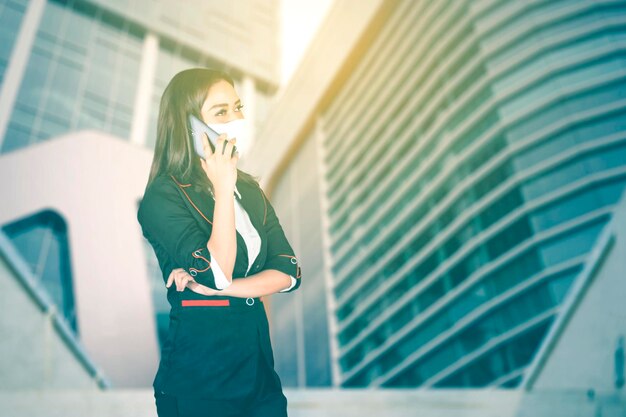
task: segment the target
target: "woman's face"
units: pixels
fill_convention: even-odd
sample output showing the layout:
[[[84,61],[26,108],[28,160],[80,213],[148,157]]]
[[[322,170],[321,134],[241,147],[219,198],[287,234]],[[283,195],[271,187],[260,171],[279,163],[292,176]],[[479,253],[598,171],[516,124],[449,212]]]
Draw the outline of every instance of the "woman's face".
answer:
[[[204,122],[208,124],[219,123],[226,123],[236,119],[240,119],[244,118],[242,111],[243,105],[234,88],[227,81],[221,80],[211,86],[208,92],[207,97],[202,106],[201,113]]]

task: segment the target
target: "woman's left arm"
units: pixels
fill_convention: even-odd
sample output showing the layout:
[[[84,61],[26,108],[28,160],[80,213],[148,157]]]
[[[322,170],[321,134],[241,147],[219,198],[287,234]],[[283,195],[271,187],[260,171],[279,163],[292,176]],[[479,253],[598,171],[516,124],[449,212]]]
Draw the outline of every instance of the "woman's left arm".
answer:
[[[222,294],[229,296],[245,298],[262,296],[281,292],[285,293],[294,291],[300,287],[301,281],[301,268],[290,244],[286,237],[279,220],[273,207],[263,191],[259,186],[259,191],[262,196],[265,208],[263,225],[266,231],[268,241],[267,258],[261,272],[242,278],[233,278],[232,283],[224,289],[216,290],[192,281],[185,285],[195,292],[209,296]]]
[[[291,285],[291,277],[280,271],[271,269],[267,269],[243,278],[234,278],[231,284],[223,290],[216,290],[206,286],[199,284],[194,281],[189,281],[186,286],[195,292],[208,296],[217,295],[221,295],[244,298],[253,297],[260,297],[276,293],[287,288]]]

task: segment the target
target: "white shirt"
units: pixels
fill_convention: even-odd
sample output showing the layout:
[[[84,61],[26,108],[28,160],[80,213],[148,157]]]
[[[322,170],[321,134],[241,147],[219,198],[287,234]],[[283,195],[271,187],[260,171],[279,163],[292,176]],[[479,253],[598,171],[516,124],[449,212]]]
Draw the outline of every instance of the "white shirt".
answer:
[[[248,266],[246,276],[257,257],[260,251],[261,239],[257,231],[251,222],[248,214],[234,195],[233,196],[235,207],[235,221],[236,229],[244,239],[247,248],[248,256]],[[211,257],[211,266],[215,279],[217,289],[223,289],[227,287],[232,283],[228,281],[209,249]],[[278,292],[284,292],[290,290],[296,283],[296,279],[290,275],[291,279],[291,286]],[[235,191],[241,199],[241,196],[235,185]]]

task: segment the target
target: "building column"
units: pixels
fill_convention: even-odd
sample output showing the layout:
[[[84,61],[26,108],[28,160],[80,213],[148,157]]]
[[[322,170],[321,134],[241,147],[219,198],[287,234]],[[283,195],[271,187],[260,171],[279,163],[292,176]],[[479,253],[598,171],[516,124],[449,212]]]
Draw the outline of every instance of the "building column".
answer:
[[[315,117],[315,123],[314,132],[318,158],[317,162],[320,188],[319,192],[321,208],[321,215],[322,233],[321,233],[324,264],[323,269],[325,283],[327,308],[327,314],[331,360],[332,386],[339,387],[341,382],[341,372],[339,364],[338,325],[335,313],[337,309],[336,305],[336,300],[333,289],[333,281],[334,279],[332,274],[333,256],[331,249],[331,240],[329,232],[330,228],[330,222],[328,217],[329,209],[328,195],[327,172],[324,143],[326,136],[322,116],[318,113]]]
[[[256,135],[256,108],[257,96],[255,79],[246,74],[242,80],[241,89],[241,94],[240,96],[245,107],[243,111],[246,119],[248,120],[248,133],[251,140],[250,149],[256,140],[255,133]]]
[[[130,137],[130,142],[141,146],[145,146],[147,140],[148,124],[150,120],[149,113],[151,109],[152,99],[151,101],[154,88],[159,47],[159,41],[157,36],[153,33],[147,33],[144,39],[139,73],[138,86],[134,103],[133,116]]]
[[[8,65],[0,91],[0,150],[2,147],[12,112],[23,77],[25,72],[41,19],[46,4],[46,0],[31,0],[28,5],[20,26],[16,41],[8,61]]]

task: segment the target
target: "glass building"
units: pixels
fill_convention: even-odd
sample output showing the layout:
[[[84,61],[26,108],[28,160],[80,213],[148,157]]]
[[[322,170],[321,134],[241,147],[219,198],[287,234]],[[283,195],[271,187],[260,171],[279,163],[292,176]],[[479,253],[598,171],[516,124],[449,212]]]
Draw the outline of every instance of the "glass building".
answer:
[[[160,96],[173,75],[186,68],[204,66],[226,70],[234,77],[237,89],[246,108],[246,116],[254,119],[256,128],[262,123],[279,81],[278,50],[279,2],[245,0],[235,3],[197,0],[188,2],[166,1],[0,0],[0,154],[14,152],[68,133],[87,129],[101,131],[151,150],[154,146],[156,137],[156,121]],[[67,255],[71,248],[65,234],[66,225],[61,216],[51,209],[22,217],[1,227],[21,253],[27,254],[32,271],[51,295],[77,334],[71,268]],[[144,241],[152,279],[159,335],[162,340],[167,331],[169,307],[166,300],[162,277],[152,248]]]
[[[329,319],[337,385],[344,387],[519,387],[527,368],[607,221],[626,184],[626,4],[622,1],[386,1],[352,53],[316,108],[307,132],[297,134],[306,150],[320,137],[321,199],[328,246],[326,261],[330,266],[332,307]],[[295,182],[289,172],[314,173],[297,154],[287,165],[276,189],[287,189]],[[304,221],[296,234],[306,234]],[[286,191],[283,204],[290,202]]]
[[[374,43],[322,117],[327,138],[325,142],[333,258],[342,386],[427,387],[488,386],[515,387],[559,309],[559,305],[621,195],[626,181],[626,56],[622,47],[626,37],[626,3],[609,1],[467,2],[448,1],[416,2],[398,2]]]

